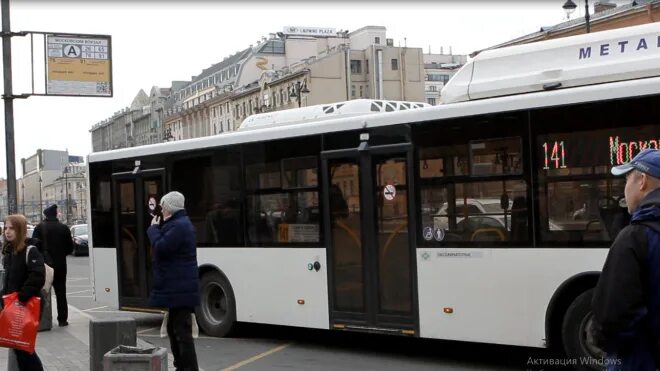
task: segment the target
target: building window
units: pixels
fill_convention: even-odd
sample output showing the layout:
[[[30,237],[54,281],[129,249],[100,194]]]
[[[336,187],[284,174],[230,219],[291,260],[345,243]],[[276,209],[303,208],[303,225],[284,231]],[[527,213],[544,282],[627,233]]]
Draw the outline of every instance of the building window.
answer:
[[[436,98],[427,98],[427,103],[431,105],[436,105]]]
[[[445,84],[447,83],[449,79],[449,75],[445,74],[431,73],[426,75],[427,79],[427,81],[439,81]]]
[[[437,86],[433,85],[429,86],[429,91],[434,92],[438,91],[437,90]]]
[[[359,97],[362,98],[363,96],[363,86],[361,85],[359,85]]]
[[[374,41],[376,45],[377,44],[380,44],[380,37],[375,37]]]
[[[351,85],[351,97],[354,98],[356,97],[356,90],[355,85]]]
[[[362,73],[361,62],[360,60],[352,60],[350,61],[351,73],[354,74],[360,74]]]
[[[392,70],[397,70],[399,69],[398,64],[398,59],[391,59],[391,66]]]

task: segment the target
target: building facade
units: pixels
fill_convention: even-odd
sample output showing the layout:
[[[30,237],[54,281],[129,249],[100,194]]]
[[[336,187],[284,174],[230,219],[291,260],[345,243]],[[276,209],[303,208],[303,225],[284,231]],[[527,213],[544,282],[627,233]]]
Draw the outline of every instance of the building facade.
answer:
[[[441,54],[424,54],[423,56],[425,75],[425,102],[432,105],[436,105],[442,103],[441,94],[441,90],[449,80],[467,61],[467,55],[458,55],[446,54],[441,50]]]
[[[86,223],[86,169],[85,164],[79,163],[70,163],[65,168],[61,175],[55,179],[52,183],[48,184],[43,187],[43,197],[44,205],[58,204],[58,208],[60,221],[68,225]]]
[[[386,39],[386,28],[377,26],[368,26],[351,33],[339,32],[337,37],[321,38],[311,38],[298,35],[280,35],[239,54],[240,58],[223,62],[240,64],[235,81],[242,85],[237,86],[220,84],[213,87],[211,81],[197,85],[198,93],[190,96],[165,114],[165,130],[171,132],[173,140],[177,140],[217,134],[236,130],[244,119],[252,114],[362,98],[416,101],[424,101],[424,75],[422,50],[418,48],[394,47],[391,40]],[[251,63],[259,65],[267,58],[259,54],[265,48],[269,50],[284,44],[284,62],[295,61],[278,69],[254,69]],[[271,63],[270,67],[276,67],[279,63]],[[209,72],[201,74],[207,78]],[[184,94],[192,94],[191,89]],[[301,58],[307,54],[312,56]]]
[[[631,0],[627,3],[618,5],[609,0],[601,0],[594,3],[594,13],[590,15],[590,33],[656,22],[660,21],[660,0]],[[584,16],[574,16],[574,19],[548,27],[543,27],[538,31],[491,47],[486,49],[493,49],[522,44],[571,36],[586,33],[586,20]],[[474,56],[481,51],[475,51],[470,56]]]
[[[91,129],[94,152],[164,141],[179,140],[219,134],[236,130],[247,116],[257,113],[362,98],[400,100],[425,102],[425,64],[421,48],[395,47],[392,40],[386,38],[386,27],[368,26],[352,32],[332,29],[285,27],[282,32],[275,33],[207,68],[187,82],[175,81],[168,89],[153,87],[149,96],[140,91],[131,106],[115,113],[112,117],[97,124]]]
[[[8,201],[7,180],[5,179],[0,179],[0,220],[4,220],[8,215]]]
[[[158,143],[162,142],[165,134],[162,125],[165,106],[170,94],[170,88],[161,88],[153,86],[148,96],[143,89],[139,91],[130,106],[116,112],[109,118],[94,125],[90,131],[92,138],[92,151],[97,152],[135,146]]]
[[[35,154],[27,158],[21,159],[22,169],[22,175],[18,182],[18,209],[33,223],[40,221],[43,217],[42,212],[46,205],[57,203],[60,211],[64,210],[67,197],[62,193],[59,197],[54,193],[49,197],[44,193],[53,184],[58,182],[60,178],[68,177],[68,173],[70,166],[76,166],[76,178],[83,177],[82,186],[85,187],[84,178],[85,174],[84,161],[81,156],[69,156],[68,151],[48,150],[39,149]],[[77,203],[84,203],[85,197],[84,192],[80,194],[72,193]]]

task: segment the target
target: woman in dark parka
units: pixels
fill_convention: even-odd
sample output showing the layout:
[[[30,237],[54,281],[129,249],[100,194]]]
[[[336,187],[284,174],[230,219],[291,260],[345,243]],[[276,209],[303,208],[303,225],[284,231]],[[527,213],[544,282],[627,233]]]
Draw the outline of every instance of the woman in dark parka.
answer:
[[[152,245],[153,273],[154,277],[149,304],[155,307],[168,308],[169,314],[167,329],[176,370],[198,370],[197,360],[192,333],[192,313],[200,301],[195,229],[184,209],[184,196],[178,192],[171,192],[163,196],[160,203],[164,221],[161,227],[159,215],[154,217],[147,233]]]

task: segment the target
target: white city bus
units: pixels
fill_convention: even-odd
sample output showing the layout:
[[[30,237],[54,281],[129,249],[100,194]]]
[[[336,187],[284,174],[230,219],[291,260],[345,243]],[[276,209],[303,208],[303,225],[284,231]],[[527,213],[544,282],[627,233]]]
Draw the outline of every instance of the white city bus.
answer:
[[[585,339],[590,320],[590,299],[612,239],[627,221],[623,196],[624,180],[610,176],[610,167],[626,162],[643,148],[658,148],[660,137],[660,23],[628,28],[482,52],[458,72],[441,94],[449,103],[440,106],[381,112],[387,101],[373,101],[364,115],[349,114],[328,119],[294,120],[296,110],[283,113],[290,124],[278,122],[278,113],[251,119],[250,129],[215,136],[90,154],[89,159],[90,207],[90,252],[96,300],[121,309],[147,309],[151,264],[149,243],[145,233],[149,221],[148,200],[174,189],[185,194],[187,212],[196,228],[202,299],[196,318],[207,335],[225,336],[237,321],[335,330],[380,332],[409,336],[537,347],[562,346],[570,356],[598,355]]]

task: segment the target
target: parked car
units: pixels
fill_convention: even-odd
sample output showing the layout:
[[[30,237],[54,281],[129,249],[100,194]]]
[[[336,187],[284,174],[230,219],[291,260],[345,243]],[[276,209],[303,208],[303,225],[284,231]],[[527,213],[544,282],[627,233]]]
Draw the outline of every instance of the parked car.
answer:
[[[74,248],[73,249],[73,256],[88,256],[89,252],[88,245],[88,228],[87,224],[79,224],[71,227],[71,236],[72,234]]]
[[[464,200],[462,199],[456,199],[456,220],[457,224],[461,222],[466,214],[470,217],[475,216],[488,215],[492,218],[482,218],[477,221],[487,224],[500,224],[503,228],[504,224],[504,211],[501,207],[501,203],[499,199],[491,198],[478,199],[468,198]],[[440,228],[447,230],[449,225],[448,221],[448,204],[445,202],[433,216],[434,226]],[[508,204],[508,210],[510,210],[514,202],[510,200]],[[489,219],[498,219],[494,221]]]

